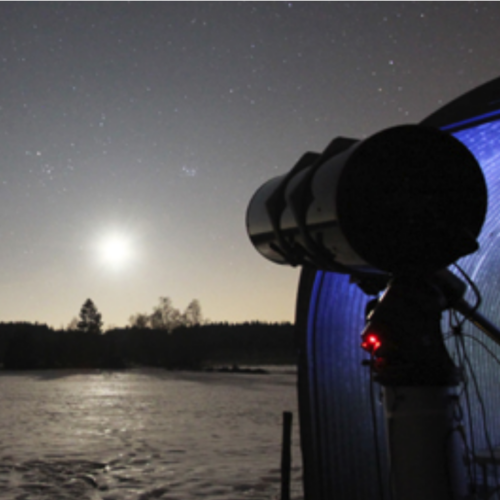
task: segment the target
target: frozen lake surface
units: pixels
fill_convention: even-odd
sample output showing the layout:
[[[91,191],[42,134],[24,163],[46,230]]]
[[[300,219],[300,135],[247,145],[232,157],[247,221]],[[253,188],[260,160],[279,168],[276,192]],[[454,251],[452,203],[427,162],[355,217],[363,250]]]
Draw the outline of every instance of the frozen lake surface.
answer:
[[[281,432],[282,411],[294,411],[292,498],[302,498],[296,387],[296,376],[283,370],[267,375],[215,373],[168,372],[161,370],[140,370],[117,372],[54,371],[0,372],[0,499],[4,500],[140,500],[159,499],[180,500],[197,498],[235,500],[275,499],[279,497]]]

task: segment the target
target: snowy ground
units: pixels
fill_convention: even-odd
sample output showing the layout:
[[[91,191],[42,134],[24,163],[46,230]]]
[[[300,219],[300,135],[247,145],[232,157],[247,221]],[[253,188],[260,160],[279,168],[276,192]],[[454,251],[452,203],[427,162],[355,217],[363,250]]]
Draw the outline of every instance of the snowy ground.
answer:
[[[289,373],[274,373],[270,375],[170,372],[159,370],[142,370],[125,372],[96,372],[56,371],[16,373],[0,371],[0,500],[113,500],[186,499],[263,500],[278,498],[282,411],[294,411],[292,498],[301,499],[301,473],[298,434],[295,376]]]

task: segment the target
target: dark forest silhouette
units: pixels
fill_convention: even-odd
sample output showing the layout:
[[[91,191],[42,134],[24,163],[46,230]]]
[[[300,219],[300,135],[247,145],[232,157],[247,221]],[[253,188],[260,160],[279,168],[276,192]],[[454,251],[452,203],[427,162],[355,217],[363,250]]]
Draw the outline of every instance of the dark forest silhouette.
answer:
[[[54,330],[45,325],[26,323],[0,323],[0,362],[5,369],[101,368],[106,369],[119,369],[137,366],[151,366],[172,369],[199,369],[228,364],[286,364],[295,362],[295,356],[292,325],[288,323],[274,324],[254,322],[240,324],[216,323],[190,327],[181,326],[170,333],[163,329],[141,328],[116,328],[99,335],[78,330]]]
[[[0,323],[0,364],[7,370],[82,368],[121,369],[139,366],[161,367],[167,369],[207,369],[223,365],[290,364],[296,361],[293,333],[293,326],[289,323],[273,323],[251,322],[237,324],[223,323],[209,323],[203,320],[198,300],[192,301],[183,314],[172,306],[170,299],[163,297],[150,315],[142,314],[131,317],[131,325],[123,328],[114,328],[102,333],[102,317],[94,303],[89,298],[82,306],[79,319],[73,320],[68,328],[56,330],[45,325],[21,322],[11,323]]]

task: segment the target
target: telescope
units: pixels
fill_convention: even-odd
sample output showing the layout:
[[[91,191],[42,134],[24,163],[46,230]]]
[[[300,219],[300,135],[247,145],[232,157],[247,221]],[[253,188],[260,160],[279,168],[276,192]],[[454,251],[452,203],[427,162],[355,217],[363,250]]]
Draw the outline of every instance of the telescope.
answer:
[[[490,473],[498,468],[497,451],[492,449],[487,427],[498,444],[499,415],[498,374],[490,358],[500,344],[499,303],[500,173],[500,77],[467,93],[433,113],[420,124],[391,127],[362,140],[337,137],[321,152],[304,154],[289,172],[268,181],[257,190],[248,205],[246,220],[248,236],[258,252],[273,263],[302,267],[297,294],[295,329],[297,352],[299,413],[305,499],[309,500],[387,498],[402,500],[465,498],[474,491],[491,495],[498,491],[498,478],[492,490]],[[473,381],[478,399],[468,397],[467,379]],[[475,326],[490,338],[482,339]],[[460,266],[446,269],[460,259]],[[458,412],[465,404],[469,412]]]
[[[278,264],[310,266],[321,270],[352,274],[427,275],[444,268],[460,258],[477,250],[477,242],[487,211],[487,188],[480,166],[468,148],[451,135],[436,128],[420,125],[402,125],[383,130],[363,140],[350,139],[341,137],[334,139],[322,153],[305,153],[289,173],[270,180],[257,190],[249,204],[246,217],[247,231],[252,243],[260,254]]]
[[[466,487],[462,444],[453,434],[456,424],[451,417],[460,379],[459,372],[444,343],[441,324],[443,310],[454,309],[472,320],[498,343],[500,332],[462,298],[467,286],[445,268],[460,258],[476,251],[487,208],[487,186],[480,165],[467,147],[447,132],[423,125],[403,125],[384,130],[362,141],[344,138],[335,138],[322,153],[305,153],[288,174],[270,180],[257,190],[250,202],[246,218],[249,237],[258,252],[275,263],[304,266],[303,276],[310,270],[348,274],[367,295],[377,295],[385,287],[385,293],[365,305],[366,323],[361,336],[361,347],[371,355],[365,362],[373,379],[381,385],[389,447],[390,487],[396,500],[433,500],[465,498]],[[299,392],[303,407],[308,407],[315,396],[310,389],[310,358],[306,356],[300,361]],[[325,335],[333,337],[336,328],[342,330],[338,336],[348,337],[350,332],[337,324]],[[314,485],[324,469],[308,475],[306,488],[312,492],[311,479],[315,474]],[[318,491],[306,498],[321,500],[337,495],[321,495]],[[342,298],[337,296],[330,306],[341,309]],[[307,325],[317,308],[308,306]],[[306,353],[312,344],[305,343],[298,352]],[[308,443],[311,427],[305,427],[303,433]],[[297,309],[300,315],[303,293],[299,294]],[[344,364],[333,356],[328,364]],[[313,445],[305,444],[310,453]],[[335,355],[346,358],[346,352]],[[312,463],[321,464],[315,457]]]

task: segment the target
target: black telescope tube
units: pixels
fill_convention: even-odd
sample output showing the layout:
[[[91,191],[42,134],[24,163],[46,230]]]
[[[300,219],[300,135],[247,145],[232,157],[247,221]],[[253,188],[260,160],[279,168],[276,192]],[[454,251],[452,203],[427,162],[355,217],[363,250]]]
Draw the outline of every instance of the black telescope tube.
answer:
[[[418,276],[443,269],[461,257],[477,250],[478,246],[476,239],[480,233],[487,210],[487,188],[481,169],[475,157],[457,138],[433,128],[416,125],[403,125],[381,131],[362,141],[336,138],[323,154],[306,154],[288,174],[267,182],[253,195],[247,210],[246,225],[251,242],[259,253],[275,263],[293,265],[309,265],[323,270],[352,273],[383,273]]]

